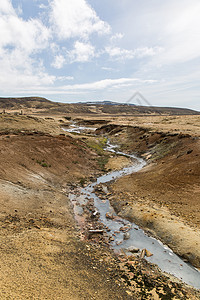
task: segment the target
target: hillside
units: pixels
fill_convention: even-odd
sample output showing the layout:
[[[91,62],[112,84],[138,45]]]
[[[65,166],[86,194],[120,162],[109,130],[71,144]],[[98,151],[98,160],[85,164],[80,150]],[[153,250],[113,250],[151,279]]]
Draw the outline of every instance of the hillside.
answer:
[[[38,97],[24,97],[20,98],[0,98],[0,108],[7,109],[14,109],[31,108],[46,108],[52,106],[53,104],[51,101],[44,98]]]
[[[73,103],[75,104],[54,102],[40,97],[24,97],[20,98],[0,98],[0,108],[2,111],[5,110],[18,111],[23,110],[23,112],[36,113],[63,114],[67,113],[82,114],[90,114],[94,115],[98,114],[111,115],[160,115],[199,115],[200,112],[195,111],[190,109],[182,108],[160,107],[141,106],[137,106],[132,104],[120,104],[116,102],[109,101],[80,103]]]

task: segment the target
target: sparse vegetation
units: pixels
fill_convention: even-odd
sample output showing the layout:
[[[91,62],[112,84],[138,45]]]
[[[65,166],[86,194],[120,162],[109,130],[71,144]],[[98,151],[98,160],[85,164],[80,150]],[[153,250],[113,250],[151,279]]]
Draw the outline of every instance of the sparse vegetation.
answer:
[[[105,137],[99,137],[101,138],[91,139],[87,140],[87,143],[88,147],[89,147],[97,152],[98,155],[103,155],[105,146],[106,146],[107,140],[107,138]]]
[[[104,155],[97,158],[97,160],[98,164],[102,171],[106,171],[105,168],[105,166],[108,162],[109,156],[108,155]]]
[[[84,187],[84,185],[86,182],[86,178],[81,178],[79,183],[80,183],[81,186]]]
[[[41,160],[36,160],[37,163],[43,167],[47,167],[45,168],[51,167],[51,164],[48,164],[44,161],[46,160],[39,161]],[[31,159],[34,160],[34,158]]]

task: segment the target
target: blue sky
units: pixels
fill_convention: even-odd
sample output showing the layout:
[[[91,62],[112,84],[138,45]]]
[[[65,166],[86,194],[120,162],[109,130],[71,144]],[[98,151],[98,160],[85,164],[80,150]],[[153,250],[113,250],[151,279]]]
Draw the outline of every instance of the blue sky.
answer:
[[[154,106],[167,106],[186,107],[200,110],[200,0],[140,0],[11,0],[0,0],[0,96],[4,97],[21,96],[42,96],[54,101],[67,102],[109,100],[120,102],[125,102],[138,90]]]

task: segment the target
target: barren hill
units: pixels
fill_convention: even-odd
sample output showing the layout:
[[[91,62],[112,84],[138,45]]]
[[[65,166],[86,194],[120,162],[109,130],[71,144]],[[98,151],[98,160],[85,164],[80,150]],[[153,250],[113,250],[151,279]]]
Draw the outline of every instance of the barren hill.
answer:
[[[189,109],[183,108],[161,107],[143,106],[139,106],[131,104],[121,104],[116,102],[108,101],[91,102],[83,103],[73,103],[75,104],[54,102],[40,97],[23,97],[21,98],[0,98],[0,109],[5,110],[10,110],[14,111],[21,110],[37,113],[48,113],[53,114],[68,113],[76,113],[81,114],[83,113],[97,115],[95,114],[118,115],[199,115],[200,113],[196,111]]]

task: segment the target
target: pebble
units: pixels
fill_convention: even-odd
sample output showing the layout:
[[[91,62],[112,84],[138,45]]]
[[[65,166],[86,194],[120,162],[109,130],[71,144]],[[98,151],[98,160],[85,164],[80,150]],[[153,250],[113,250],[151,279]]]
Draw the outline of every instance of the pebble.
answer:
[[[111,214],[107,212],[106,214],[106,218],[109,219],[114,219],[114,218],[113,214]]]
[[[123,236],[124,240],[126,240],[130,239],[130,234],[127,232],[123,234],[125,235]]]
[[[128,251],[134,253],[135,253],[139,252],[139,248],[133,247],[135,246],[129,246],[131,247],[127,248]]]

